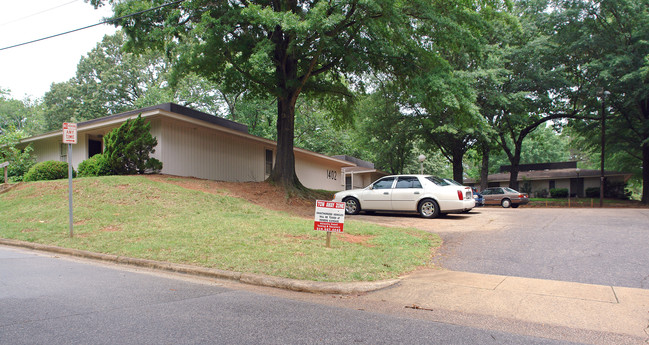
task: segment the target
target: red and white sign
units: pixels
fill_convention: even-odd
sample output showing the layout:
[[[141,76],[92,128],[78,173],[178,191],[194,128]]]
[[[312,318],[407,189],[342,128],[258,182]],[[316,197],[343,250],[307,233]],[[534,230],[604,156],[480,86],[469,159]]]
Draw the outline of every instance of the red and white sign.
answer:
[[[317,200],[316,203],[315,217],[314,230],[343,233],[345,209],[345,203],[341,202],[327,201]]]
[[[77,124],[75,123],[63,123],[63,143],[68,144],[76,144],[77,142]]]

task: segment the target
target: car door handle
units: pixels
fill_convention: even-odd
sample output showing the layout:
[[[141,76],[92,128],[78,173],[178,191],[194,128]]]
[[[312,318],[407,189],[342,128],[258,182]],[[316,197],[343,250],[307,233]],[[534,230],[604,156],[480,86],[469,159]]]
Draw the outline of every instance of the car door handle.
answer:
[[[385,192],[382,194],[386,195],[389,195],[389,192]]]
[[[419,191],[415,191],[414,194],[420,194],[420,192]]]

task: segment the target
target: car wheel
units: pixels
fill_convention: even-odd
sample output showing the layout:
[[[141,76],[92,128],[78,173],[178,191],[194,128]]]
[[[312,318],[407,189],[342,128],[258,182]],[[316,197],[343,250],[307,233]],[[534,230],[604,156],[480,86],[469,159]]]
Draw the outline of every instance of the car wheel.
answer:
[[[346,213],[351,215],[355,215],[359,213],[361,209],[359,201],[355,198],[351,197],[344,200],[345,204],[345,211]]]
[[[418,212],[423,218],[427,218],[429,219],[438,217],[440,212],[437,202],[431,199],[425,199],[420,202],[418,208]]]
[[[505,208],[509,208],[511,205],[511,200],[506,198],[501,201],[501,204],[504,209]]]

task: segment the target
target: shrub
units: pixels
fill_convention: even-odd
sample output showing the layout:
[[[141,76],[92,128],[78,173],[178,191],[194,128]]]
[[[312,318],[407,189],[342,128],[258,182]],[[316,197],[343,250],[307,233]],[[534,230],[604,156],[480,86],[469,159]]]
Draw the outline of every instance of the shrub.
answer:
[[[162,168],[162,163],[155,159],[149,158],[150,154],[155,152],[154,148],[157,144],[157,139],[150,134],[151,123],[145,123],[140,114],[137,118],[127,120],[124,124],[108,133],[104,138],[105,149],[103,154],[112,174],[120,175],[150,172],[159,172]]]
[[[78,171],[78,176],[82,177],[97,176],[103,176],[110,175],[110,168],[103,154],[97,154],[79,164]]]
[[[20,130],[15,130],[13,127],[0,131],[0,163],[5,162],[9,162],[8,171],[8,176],[11,181],[22,181],[24,176],[35,163],[35,159],[30,155],[33,150],[31,144],[22,149],[16,147],[21,138],[25,137],[25,133]]]
[[[550,189],[550,194],[552,198],[564,198],[568,197],[568,194],[569,192],[567,188],[552,188],[554,189]]]
[[[585,193],[587,198],[599,198],[600,196],[600,188],[598,187],[588,187],[590,188],[586,188]]]
[[[546,189],[543,189],[535,191],[535,196],[539,198],[547,198],[548,196],[548,191]]]
[[[30,181],[53,180],[67,178],[68,176],[68,165],[66,162],[54,161],[47,161],[38,163],[31,168],[29,170],[24,176],[24,181]],[[73,178],[76,174],[73,169]]]

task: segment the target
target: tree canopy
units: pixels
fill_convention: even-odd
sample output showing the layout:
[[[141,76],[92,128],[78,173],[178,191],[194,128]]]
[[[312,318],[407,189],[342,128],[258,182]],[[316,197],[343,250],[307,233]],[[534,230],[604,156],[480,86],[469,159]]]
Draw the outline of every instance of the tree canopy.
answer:
[[[362,85],[365,73],[375,72],[399,81],[403,85],[427,87],[444,86],[437,77],[424,82],[432,76],[448,73],[450,69],[440,50],[469,50],[478,45],[477,9],[490,6],[486,1],[402,1],[382,0],[364,1],[352,0],[332,2],[326,1],[227,1],[187,0],[135,16],[122,19],[117,22],[128,33],[131,50],[151,47],[178,57],[175,70],[178,75],[192,72],[224,85],[226,92],[245,91],[275,97],[277,104],[277,130],[278,152],[270,179],[287,187],[301,186],[295,174],[293,150],[295,130],[295,108],[298,97],[303,94],[327,95],[327,105],[342,115],[352,102],[352,85]],[[163,4],[161,0],[139,1],[110,1],[117,17],[133,13]],[[105,3],[101,0],[91,0],[96,7]]]

